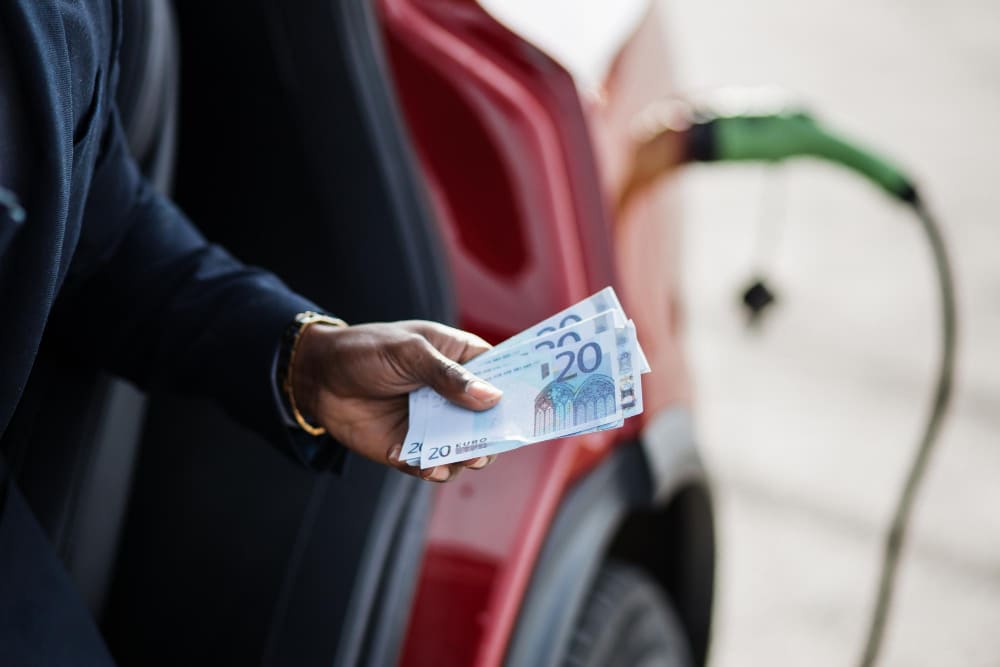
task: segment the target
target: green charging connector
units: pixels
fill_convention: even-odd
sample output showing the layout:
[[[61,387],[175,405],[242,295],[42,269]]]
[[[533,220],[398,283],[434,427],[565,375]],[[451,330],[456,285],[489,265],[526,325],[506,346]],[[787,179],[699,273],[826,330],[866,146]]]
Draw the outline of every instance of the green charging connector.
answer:
[[[722,116],[702,115],[692,128],[692,159],[704,161],[778,161],[795,157],[816,157],[844,166],[865,177],[894,197],[906,201],[913,201],[915,191],[910,181],[899,168],[882,158],[828,132],[809,114],[797,109],[768,114]]]

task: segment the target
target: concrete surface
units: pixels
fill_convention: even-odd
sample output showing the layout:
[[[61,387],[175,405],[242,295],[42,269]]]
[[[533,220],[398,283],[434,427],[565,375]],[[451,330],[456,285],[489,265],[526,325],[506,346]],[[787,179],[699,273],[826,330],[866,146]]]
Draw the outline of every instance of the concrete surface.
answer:
[[[937,299],[927,250],[916,223],[900,208],[851,175],[823,165],[797,162],[774,175],[759,167],[696,168],[679,181],[686,204],[685,279],[689,318],[687,336],[697,388],[700,437],[717,486],[720,550],[719,591],[712,665],[851,665],[858,657],[872,598],[882,535],[928,407],[938,345]],[[782,84],[801,94],[828,121],[878,147],[912,171],[945,225],[956,268],[961,311],[958,383],[954,403],[918,505],[881,665],[1000,665],[1000,182],[1000,5],[992,0],[959,0],[955,2],[740,0],[665,0],[677,74],[685,90],[699,91],[723,84]],[[754,246],[761,218],[779,220],[768,266],[781,299],[760,331],[747,332],[736,296],[755,267]]]

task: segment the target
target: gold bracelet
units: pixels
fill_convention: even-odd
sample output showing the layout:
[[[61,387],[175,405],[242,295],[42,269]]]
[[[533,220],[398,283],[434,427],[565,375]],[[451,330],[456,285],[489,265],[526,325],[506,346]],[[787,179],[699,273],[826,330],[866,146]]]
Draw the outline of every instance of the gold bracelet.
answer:
[[[349,326],[342,320],[310,311],[306,311],[295,316],[295,322],[297,329],[291,347],[287,369],[284,380],[284,389],[291,409],[292,415],[301,429],[312,436],[319,436],[327,433],[324,427],[311,425],[298,408],[295,397],[293,380],[293,376],[299,344],[303,333],[313,324],[320,323],[340,327]]]

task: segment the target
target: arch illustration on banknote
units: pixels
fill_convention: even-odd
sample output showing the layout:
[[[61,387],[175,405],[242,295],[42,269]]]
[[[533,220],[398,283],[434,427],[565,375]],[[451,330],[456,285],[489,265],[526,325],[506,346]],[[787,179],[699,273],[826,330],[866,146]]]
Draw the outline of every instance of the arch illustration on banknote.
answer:
[[[586,423],[615,413],[616,389],[614,381],[605,374],[592,374],[575,391],[571,385],[565,382],[552,382],[540,391],[535,400],[534,436],[540,436],[573,426]]]

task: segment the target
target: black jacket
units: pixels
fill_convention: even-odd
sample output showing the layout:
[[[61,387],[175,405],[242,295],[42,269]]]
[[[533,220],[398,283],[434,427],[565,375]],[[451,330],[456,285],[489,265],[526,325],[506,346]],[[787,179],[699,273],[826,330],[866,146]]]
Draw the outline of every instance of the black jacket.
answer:
[[[207,242],[177,208],[145,183],[128,151],[114,102],[122,15],[117,0],[0,0],[0,18],[20,75],[34,163],[29,192],[20,194],[26,217],[19,223],[0,202],[0,432],[6,428],[25,386],[56,296],[72,302],[79,316],[68,333],[79,354],[90,355],[103,366],[145,388],[167,388],[216,398],[237,418],[308,463],[325,458],[332,445],[296,439],[294,446],[275,406],[271,377],[273,360],[282,332],[297,312],[317,307],[295,294],[267,272],[242,265],[221,248]]]

